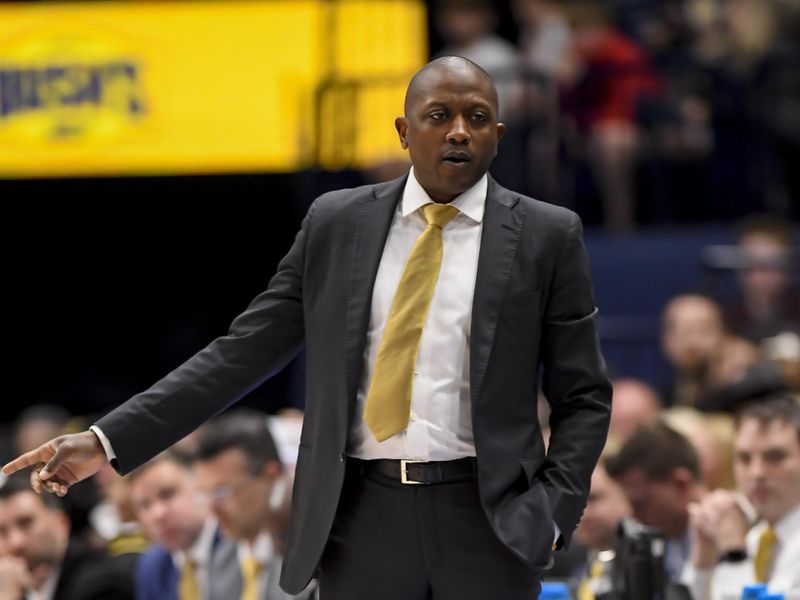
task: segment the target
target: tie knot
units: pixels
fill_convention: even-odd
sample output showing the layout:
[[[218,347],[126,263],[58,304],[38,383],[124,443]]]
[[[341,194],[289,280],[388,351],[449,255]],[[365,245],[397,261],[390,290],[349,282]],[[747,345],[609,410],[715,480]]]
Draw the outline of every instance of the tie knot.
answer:
[[[442,229],[460,212],[457,208],[449,204],[442,204],[434,203],[432,204],[427,204],[422,207],[423,213],[429,225],[433,225]]]
[[[251,578],[256,578],[261,570],[261,563],[256,559],[252,557],[245,557],[242,561],[241,567],[244,575],[246,579]]]
[[[603,567],[603,563],[599,560],[595,559],[592,563],[589,570],[589,576],[594,579],[598,578],[602,575],[604,570]]]
[[[767,545],[774,545],[777,541],[777,536],[775,531],[772,527],[768,527],[763,530],[760,536],[760,543]]]

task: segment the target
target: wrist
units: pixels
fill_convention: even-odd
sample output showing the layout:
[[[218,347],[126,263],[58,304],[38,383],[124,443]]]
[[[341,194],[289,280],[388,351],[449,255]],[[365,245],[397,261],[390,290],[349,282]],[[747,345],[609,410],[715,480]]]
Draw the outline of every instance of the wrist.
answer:
[[[746,549],[745,536],[743,535],[740,537],[735,537],[728,540],[721,540],[718,544],[718,549],[720,554]]]
[[[695,568],[702,569],[710,569],[716,566],[718,563],[719,554],[717,550],[713,545],[707,544],[697,544],[692,552],[691,561]]]
[[[744,562],[748,558],[746,550],[743,546],[736,548],[730,548],[725,550],[719,555],[718,562],[721,563],[737,563]]]

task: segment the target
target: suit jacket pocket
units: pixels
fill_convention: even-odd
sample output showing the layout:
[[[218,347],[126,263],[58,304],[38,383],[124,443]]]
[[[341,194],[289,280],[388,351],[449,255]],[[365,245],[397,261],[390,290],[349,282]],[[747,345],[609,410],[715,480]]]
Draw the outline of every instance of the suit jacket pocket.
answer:
[[[541,502],[545,511],[550,517],[550,524],[554,524],[552,516],[554,513],[553,508],[550,504],[550,499],[545,488],[544,481],[537,476],[539,468],[545,460],[546,456],[540,456],[521,460],[520,465],[528,481],[529,489],[538,488],[534,491],[541,494]]]
[[[515,506],[516,518],[511,517],[517,529],[521,528],[526,531],[529,538],[525,543],[526,549],[525,554],[530,565],[537,569],[548,569],[552,567],[553,561],[553,544],[555,528],[549,498],[543,481],[536,475],[546,457],[541,456],[520,460],[521,474],[526,480],[529,487],[518,499]]]

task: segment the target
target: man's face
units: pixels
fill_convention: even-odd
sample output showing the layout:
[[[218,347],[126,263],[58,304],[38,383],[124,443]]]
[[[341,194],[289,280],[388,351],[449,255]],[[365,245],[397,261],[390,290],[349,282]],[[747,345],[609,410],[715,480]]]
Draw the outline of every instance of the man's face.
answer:
[[[483,75],[466,65],[448,66],[436,67],[424,73],[409,92],[406,107],[406,116],[397,118],[396,125],[403,147],[408,149],[417,180],[435,202],[449,202],[475,184],[488,169],[497,151],[497,145],[505,126],[497,122],[497,104],[493,84]]]
[[[785,245],[768,234],[758,233],[752,233],[744,238],[739,245],[750,263],[749,267],[740,272],[739,276],[746,296],[760,299],[765,302],[773,302],[780,298],[790,283],[789,272],[784,266],[788,261],[788,251]]]
[[[679,369],[692,373],[701,373],[708,365],[710,360],[724,340],[724,330],[719,313],[715,306],[703,298],[679,298],[671,303],[665,312],[662,342],[665,352],[671,363]]]
[[[614,381],[611,421],[609,431],[609,438],[618,443],[624,443],[640,426],[653,424],[658,420],[660,413],[660,404],[656,395],[645,385],[630,380]]]
[[[735,457],[734,470],[737,486],[745,494],[761,516],[773,524],[800,504],[800,442],[794,428],[785,421],[779,420],[763,423],[753,418],[745,418],[739,426],[735,439]]]
[[[192,546],[200,534],[205,521],[209,513],[207,502],[196,490],[190,472],[185,468],[169,460],[162,460],[147,468],[132,481],[130,492],[135,514],[150,538],[162,544],[170,551],[186,550]]]
[[[69,526],[67,518],[63,512],[46,507],[38,496],[32,491],[24,491],[0,500],[0,547],[4,555],[13,556],[24,560],[36,586],[40,586],[54,567],[58,566],[63,558],[66,549],[69,532]]]
[[[684,484],[680,483],[676,476],[671,476],[663,481],[652,480],[647,478],[641,469],[634,467],[622,475],[617,480],[629,501],[633,511],[633,516],[642,523],[660,529],[669,538],[676,538],[681,536],[685,533],[688,522],[688,499]]]
[[[271,489],[279,471],[272,462],[266,466],[261,473],[255,475],[249,470],[245,454],[240,449],[229,449],[208,460],[198,462],[195,469],[198,488],[211,499],[211,509],[218,519],[220,527],[227,537],[252,541],[262,530],[268,528],[270,515],[268,505]]]
[[[631,515],[631,508],[624,493],[618,484],[611,479],[602,465],[598,465],[592,475],[590,492],[586,508],[574,536],[578,541],[589,549],[598,550],[608,549],[613,545],[618,525],[623,518]]]

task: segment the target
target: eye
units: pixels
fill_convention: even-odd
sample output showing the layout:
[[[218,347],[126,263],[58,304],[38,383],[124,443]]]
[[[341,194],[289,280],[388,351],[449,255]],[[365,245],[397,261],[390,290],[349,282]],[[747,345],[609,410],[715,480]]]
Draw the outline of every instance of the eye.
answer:
[[[765,453],[764,458],[765,462],[772,464],[777,464],[782,462],[786,457],[786,453],[781,450],[771,450]]]
[[[484,123],[488,121],[488,117],[486,114],[482,113],[474,113],[471,117],[474,122],[480,123]]]
[[[446,115],[443,111],[438,110],[430,113],[429,114],[429,118],[430,118],[436,121],[440,121],[444,120]]]
[[[158,499],[165,502],[171,500],[175,496],[177,492],[176,488],[169,487],[169,488],[162,489],[158,495]]]

